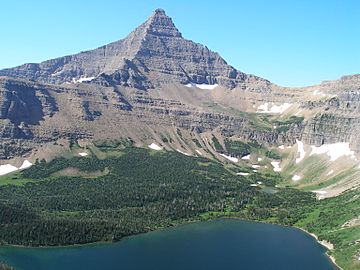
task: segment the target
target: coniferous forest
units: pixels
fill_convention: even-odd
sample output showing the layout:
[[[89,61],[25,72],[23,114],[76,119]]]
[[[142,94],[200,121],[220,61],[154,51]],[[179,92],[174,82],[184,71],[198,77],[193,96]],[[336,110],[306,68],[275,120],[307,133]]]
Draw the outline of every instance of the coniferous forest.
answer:
[[[219,162],[199,157],[189,157],[176,152],[154,151],[132,147],[126,147],[121,149],[98,146],[96,152],[86,157],[57,158],[48,163],[38,160],[35,165],[13,176],[10,184],[0,184],[0,243],[31,246],[51,246],[81,244],[99,241],[116,241],[126,236],[145,232],[192,221],[198,221],[224,217],[231,217],[299,227],[303,228],[318,235],[320,239],[330,240],[337,248],[334,252],[340,262],[348,260],[357,245],[349,245],[348,238],[352,239],[358,234],[357,227],[338,231],[333,229],[341,226],[358,208],[357,200],[352,199],[354,194],[350,192],[333,199],[318,201],[313,193],[301,191],[293,188],[276,188],[277,183],[282,180],[280,175],[255,173],[247,176],[236,175],[238,168],[225,165]],[[259,181],[263,184],[255,186]]]

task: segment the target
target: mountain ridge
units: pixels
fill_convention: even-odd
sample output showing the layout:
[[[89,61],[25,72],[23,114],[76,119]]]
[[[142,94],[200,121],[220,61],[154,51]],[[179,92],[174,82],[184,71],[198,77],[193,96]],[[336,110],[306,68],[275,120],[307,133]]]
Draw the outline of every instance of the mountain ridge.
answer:
[[[270,82],[254,75],[248,75],[237,70],[231,66],[217,53],[210,50],[205,46],[183,38],[181,34],[174,24],[171,18],[166,15],[164,10],[157,8],[148,19],[124,38],[95,49],[45,61],[38,64],[30,63],[13,68],[0,70],[0,76],[25,78],[41,82],[58,84],[75,82],[84,78],[89,80],[98,79],[97,82],[101,84],[113,84],[133,87],[145,90],[162,84],[176,81],[182,84],[192,83],[199,84],[219,84],[229,88],[234,88],[248,81],[260,82],[260,88],[268,89]]]

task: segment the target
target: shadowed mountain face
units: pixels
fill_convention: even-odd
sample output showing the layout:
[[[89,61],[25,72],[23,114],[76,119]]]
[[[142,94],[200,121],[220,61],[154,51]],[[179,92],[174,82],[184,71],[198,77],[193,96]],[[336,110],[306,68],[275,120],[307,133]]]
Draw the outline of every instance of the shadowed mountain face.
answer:
[[[219,84],[229,88],[233,88],[248,81],[259,81],[262,87],[266,89],[268,85],[267,81],[251,75],[247,75],[238,71],[228,64],[217,53],[210,51],[207,47],[185,39],[175,26],[171,18],[167,16],[163,9],[157,9],[144,23],[129,34],[126,38],[92,50],[43,62],[39,64],[26,64],[18,67],[0,71],[0,75],[29,79],[41,82],[56,84],[75,81],[81,79],[85,81],[93,80],[103,85],[123,85],[143,89],[153,88],[163,83],[172,83],[177,82],[183,84],[191,83],[202,84]]]
[[[46,88],[36,87],[32,84],[23,83],[19,83],[11,80],[7,81],[0,80],[0,119],[9,119],[15,124],[19,125],[20,123],[31,124],[29,125],[39,124],[39,121],[44,120],[44,116],[51,116],[58,110],[54,100],[47,91]]]

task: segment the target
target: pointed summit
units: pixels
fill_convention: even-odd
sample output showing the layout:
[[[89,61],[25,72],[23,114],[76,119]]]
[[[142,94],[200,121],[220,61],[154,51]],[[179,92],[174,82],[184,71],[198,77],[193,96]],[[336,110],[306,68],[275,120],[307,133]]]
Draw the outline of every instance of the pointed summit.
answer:
[[[181,33],[178,30],[175,26],[171,18],[167,16],[164,10],[159,8],[157,8],[145,23],[147,26],[147,33],[150,34],[161,36],[165,36],[182,37]]]
[[[160,8],[156,8],[158,9],[154,10],[153,14],[156,15],[166,15],[165,12],[166,11]]]
[[[261,87],[267,87],[268,82],[260,78],[242,73],[226,63],[226,62],[218,53],[211,51],[205,46],[183,38],[181,33],[175,26],[172,20],[163,9],[156,9],[148,19],[123,39],[98,48],[80,53],[46,61],[39,64],[27,64],[17,67],[0,71],[0,76],[18,77],[42,82],[59,84],[63,83],[90,82],[105,85],[120,85],[143,89],[157,87],[163,84],[175,83],[180,84],[208,84],[213,85],[218,84],[228,88],[240,86],[247,89],[246,83],[255,81]]]

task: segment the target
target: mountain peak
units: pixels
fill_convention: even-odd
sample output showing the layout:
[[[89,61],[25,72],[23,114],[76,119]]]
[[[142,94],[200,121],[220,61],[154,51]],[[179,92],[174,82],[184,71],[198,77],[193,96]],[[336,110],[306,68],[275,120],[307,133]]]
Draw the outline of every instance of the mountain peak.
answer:
[[[37,64],[26,64],[21,66],[0,71],[0,76],[18,77],[48,83],[71,83],[84,81],[106,85],[122,85],[142,89],[146,89],[169,83],[190,84],[218,84],[228,88],[233,88],[254,81],[260,82],[258,88],[268,88],[268,82],[254,76],[249,76],[233,68],[217,53],[210,50],[205,46],[183,38],[171,19],[163,9],[156,9],[148,19],[125,38],[100,47],[96,49],[50,60]]]
[[[161,36],[178,37],[182,37],[182,35],[179,31],[175,26],[172,20],[169,16],[167,16],[164,10],[159,8],[157,8],[144,24],[146,25],[145,29],[146,27],[147,34],[151,34]]]
[[[153,13],[156,14],[166,15],[165,14],[165,10],[161,8],[156,8],[158,9],[155,9]]]

